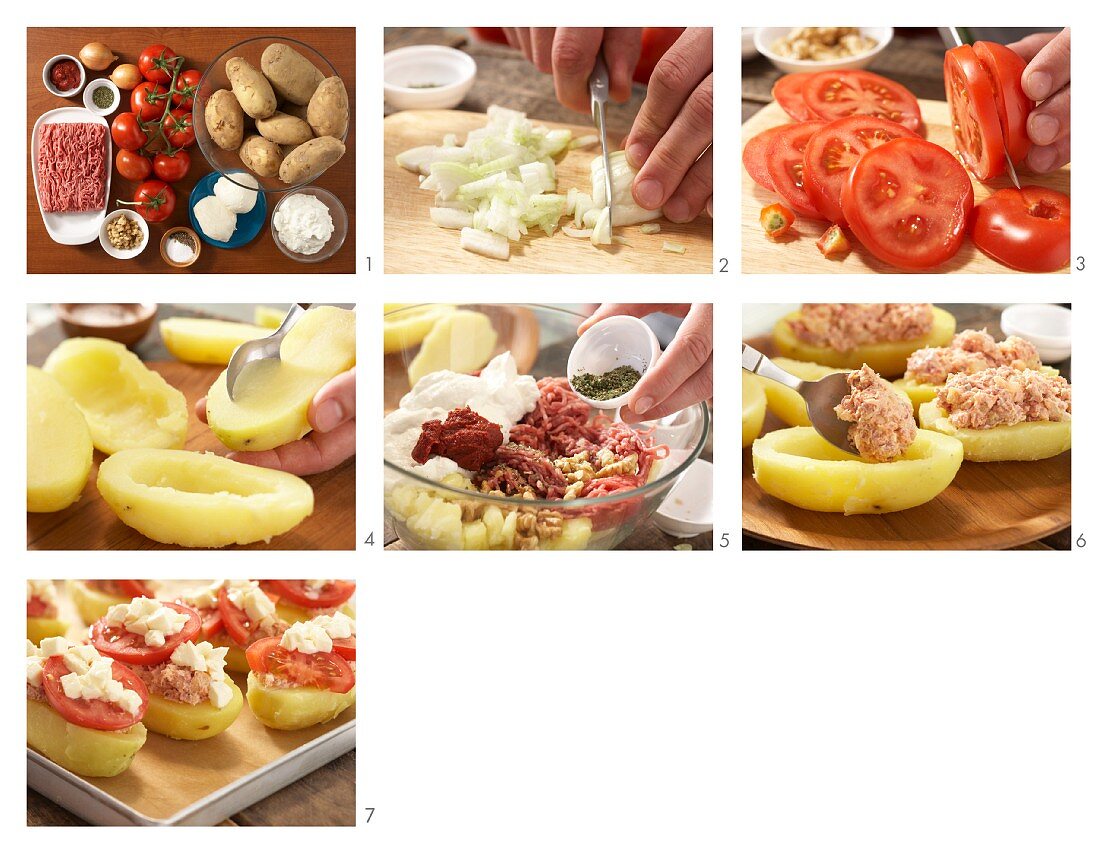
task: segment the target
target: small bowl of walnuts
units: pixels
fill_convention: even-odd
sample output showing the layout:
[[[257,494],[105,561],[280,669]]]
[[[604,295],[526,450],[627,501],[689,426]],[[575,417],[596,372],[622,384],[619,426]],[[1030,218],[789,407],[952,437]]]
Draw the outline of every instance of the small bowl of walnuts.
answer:
[[[855,69],[867,67],[892,39],[894,30],[890,27],[763,27],[756,30],[754,40],[755,48],[780,70],[790,73]]]
[[[118,210],[108,215],[101,226],[99,240],[104,251],[114,258],[124,260],[132,259],[141,253],[147,245],[149,238],[148,224],[142,217],[129,210]]]

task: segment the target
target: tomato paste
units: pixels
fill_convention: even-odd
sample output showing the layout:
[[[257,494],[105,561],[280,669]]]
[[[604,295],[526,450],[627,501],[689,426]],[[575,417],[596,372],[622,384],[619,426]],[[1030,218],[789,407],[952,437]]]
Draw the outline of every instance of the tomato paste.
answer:
[[[60,91],[69,91],[77,87],[80,81],[80,73],[77,65],[73,60],[63,59],[55,63],[50,70],[50,78],[53,85]]]
[[[493,458],[497,449],[503,444],[503,433],[500,426],[484,418],[467,406],[451,410],[445,421],[429,420],[423,424],[420,436],[411,454],[415,463],[424,464],[433,455],[449,458],[462,468],[471,471],[478,471]]]

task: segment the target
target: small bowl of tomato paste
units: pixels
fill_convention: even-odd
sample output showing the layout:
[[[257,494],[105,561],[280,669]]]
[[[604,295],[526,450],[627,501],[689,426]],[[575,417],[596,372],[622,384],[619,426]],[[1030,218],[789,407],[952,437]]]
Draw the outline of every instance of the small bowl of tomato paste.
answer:
[[[59,97],[73,97],[80,93],[85,83],[86,77],[85,69],[76,57],[65,54],[59,54],[54,56],[44,64],[42,76],[43,82],[48,91]]]

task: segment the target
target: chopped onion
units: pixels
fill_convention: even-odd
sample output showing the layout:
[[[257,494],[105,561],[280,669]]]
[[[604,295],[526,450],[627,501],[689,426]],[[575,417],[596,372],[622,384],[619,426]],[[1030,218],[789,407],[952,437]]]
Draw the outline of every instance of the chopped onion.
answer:
[[[569,146],[571,150],[576,149],[589,147],[599,142],[599,137],[593,134],[580,137],[572,141]]]
[[[589,238],[593,233],[592,229],[579,229],[568,226],[563,226],[561,229],[564,234],[570,237],[577,238]]]
[[[642,234],[655,234],[661,232],[661,224],[653,222],[649,222],[641,225],[640,230]]]
[[[504,237],[497,234],[484,232],[470,227],[462,227],[460,234],[460,244],[461,248],[477,254],[495,259],[507,260],[510,253],[508,240]]]
[[[610,208],[605,206],[599,212],[592,230],[590,238],[593,245],[607,245],[612,243],[612,239],[610,215]]]
[[[636,204],[632,194],[632,185],[637,172],[629,165],[624,151],[614,151],[609,157],[611,168],[611,180],[613,197],[611,203],[614,209],[614,226],[626,226],[656,219],[662,216],[662,210],[648,210]],[[604,207],[608,205],[604,175],[603,156],[593,158],[591,166],[593,200],[596,207]]]
[[[442,228],[459,229],[466,227],[472,227],[474,215],[471,211],[442,207],[432,207],[429,212],[433,223]]]
[[[675,243],[665,241],[662,247],[662,251],[682,255],[686,253],[687,249],[685,246]]]

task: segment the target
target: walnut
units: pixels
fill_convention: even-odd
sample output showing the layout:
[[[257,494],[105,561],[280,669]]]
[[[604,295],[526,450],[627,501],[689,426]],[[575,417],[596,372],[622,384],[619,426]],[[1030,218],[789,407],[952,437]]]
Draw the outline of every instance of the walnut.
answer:
[[[481,519],[489,505],[481,501],[467,500],[459,500],[459,504],[461,511],[461,522],[466,523],[475,521]]]
[[[533,512],[529,512],[521,511],[518,515],[516,525],[516,536],[527,536],[536,533],[537,514]]]
[[[557,537],[561,535],[563,521],[562,516],[558,511],[547,509],[538,512],[535,527],[539,540],[549,540]]]
[[[514,538],[514,548],[520,550],[537,550],[539,547],[539,540],[538,536],[534,534],[530,535],[521,535],[517,532]]]

